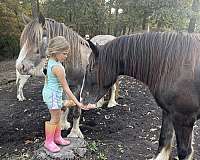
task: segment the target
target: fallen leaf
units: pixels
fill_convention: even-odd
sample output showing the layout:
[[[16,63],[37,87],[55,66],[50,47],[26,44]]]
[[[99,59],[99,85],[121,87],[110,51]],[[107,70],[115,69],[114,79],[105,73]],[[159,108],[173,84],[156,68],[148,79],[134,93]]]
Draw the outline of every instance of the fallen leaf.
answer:
[[[25,143],[25,145],[30,144],[32,144],[34,142],[30,140],[26,140]]]

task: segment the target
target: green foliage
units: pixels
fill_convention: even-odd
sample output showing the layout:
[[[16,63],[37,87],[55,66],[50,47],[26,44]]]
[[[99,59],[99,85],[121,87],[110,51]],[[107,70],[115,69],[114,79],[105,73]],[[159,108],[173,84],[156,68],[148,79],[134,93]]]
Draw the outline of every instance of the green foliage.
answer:
[[[6,36],[1,36],[0,39],[0,60],[4,60],[4,59],[17,57],[17,56],[19,53],[19,48],[20,50],[19,43],[19,38],[14,35],[8,36],[8,35]]]
[[[122,0],[40,0],[40,10],[45,16],[64,23],[68,26],[71,27],[81,35],[89,34],[91,37],[100,34],[111,34],[117,36],[124,34],[131,34],[137,32],[141,32],[145,30],[149,27],[150,31],[187,31],[191,17],[196,19],[196,31],[200,31],[199,24],[200,15],[199,11],[200,5],[197,0],[195,2],[195,10],[192,6],[194,0]],[[31,7],[31,0],[2,0],[0,3],[0,34],[6,42],[0,42],[6,45],[7,41],[4,36],[8,36],[7,40],[12,36],[19,38],[23,29],[23,25],[21,17],[21,12],[31,17],[32,8]],[[11,50],[16,53],[17,49],[18,48]],[[5,50],[0,49],[0,53],[4,52]],[[13,40],[8,40],[13,42]]]
[[[99,153],[98,157],[97,155],[98,160],[107,160],[107,159],[103,153]]]
[[[107,160],[107,158],[105,154],[98,149],[98,145],[101,145],[97,142],[93,141],[90,143],[89,143],[87,147],[91,153],[93,153],[97,155],[97,160]]]
[[[22,12],[27,13],[28,13],[28,9],[26,12],[25,9],[26,5],[23,5],[23,1],[15,0],[8,0],[4,1],[1,1],[0,4],[0,60],[8,58],[12,58],[17,57],[17,56],[19,53],[19,38],[21,33],[23,29],[23,24],[20,17]]]
[[[95,141],[92,141],[92,142],[88,144],[88,149],[92,152],[97,152],[98,150],[97,145]]]

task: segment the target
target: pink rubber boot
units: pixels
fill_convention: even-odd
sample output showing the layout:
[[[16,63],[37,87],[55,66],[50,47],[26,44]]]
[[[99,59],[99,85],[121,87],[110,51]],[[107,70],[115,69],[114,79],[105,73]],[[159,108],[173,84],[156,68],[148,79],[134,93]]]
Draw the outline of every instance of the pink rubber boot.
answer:
[[[68,145],[70,144],[70,141],[68,140],[63,139],[61,136],[61,127],[59,122],[58,124],[55,131],[54,140],[55,143],[61,145],[65,145],[63,146]]]
[[[56,126],[56,124],[52,124],[49,122],[45,122],[45,134],[46,138],[45,140],[44,147],[49,150],[49,151],[54,153],[55,152],[59,152],[60,150],[60,149],[54,142],[54,137],[57,124]]]

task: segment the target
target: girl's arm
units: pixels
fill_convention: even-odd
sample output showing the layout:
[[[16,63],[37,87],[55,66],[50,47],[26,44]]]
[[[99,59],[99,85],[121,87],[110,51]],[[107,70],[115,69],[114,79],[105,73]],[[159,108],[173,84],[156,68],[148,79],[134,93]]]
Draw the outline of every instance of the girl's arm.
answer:
[[[78,106],[81,108],[84,108],[83,104],[79,102],[70,89],[65,77],[65,74],[63,70],[60,66],[54,66],[52,69],[53,74],[56,75],[60,82],[62,86],[64,91],[68,96],[68,98],[69,96],[71,100],[72,99],[76,104]]]
[[[64,70],[59,66],[54,66],[52,69],[53,74],[56,75],[60,82],[63,88],[63,89],[68,96],[76,103],[76,105],[82,109],[87,110],[91,109],[95,109],[96,107],[97,106],[93,104],[89,104],[86,106],[79,102],[72,92],[71,91],[67,82],[65,76]]]

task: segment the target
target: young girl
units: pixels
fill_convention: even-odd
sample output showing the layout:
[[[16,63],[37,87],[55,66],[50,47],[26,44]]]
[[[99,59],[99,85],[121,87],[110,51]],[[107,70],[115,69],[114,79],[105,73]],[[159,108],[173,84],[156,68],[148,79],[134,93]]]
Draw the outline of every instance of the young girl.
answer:
[[[94,108],[94,106],[90,105],[85,106],[76,99],[76,98],[71,91],[66,80],[65,75],[65,70],[61,63],[62,62],[66,59],[70,51],[70,46],[69,44],[64,37],[60,36],[59,36],[50,40],[47,55],[48,53],[47,64],[47,68],[45,82],[44,87],[42,93],[44,102],[45,102],[48,107],[51,117],[50,121],[46,122],[45,123],[45,134],[46,138],[45,140],[44,147],[48,149],[51,152],[56,152],[60,151],[60,149],[57,145],[57,144],[62,145],[69,145],[71,141],[67,140],[64,140],[61,136],[60,118],[61,114],[61,109],[63,105],[62,96],[63,90],[71,100],[73,100],[76,105],[82,109],[88,110]]]

